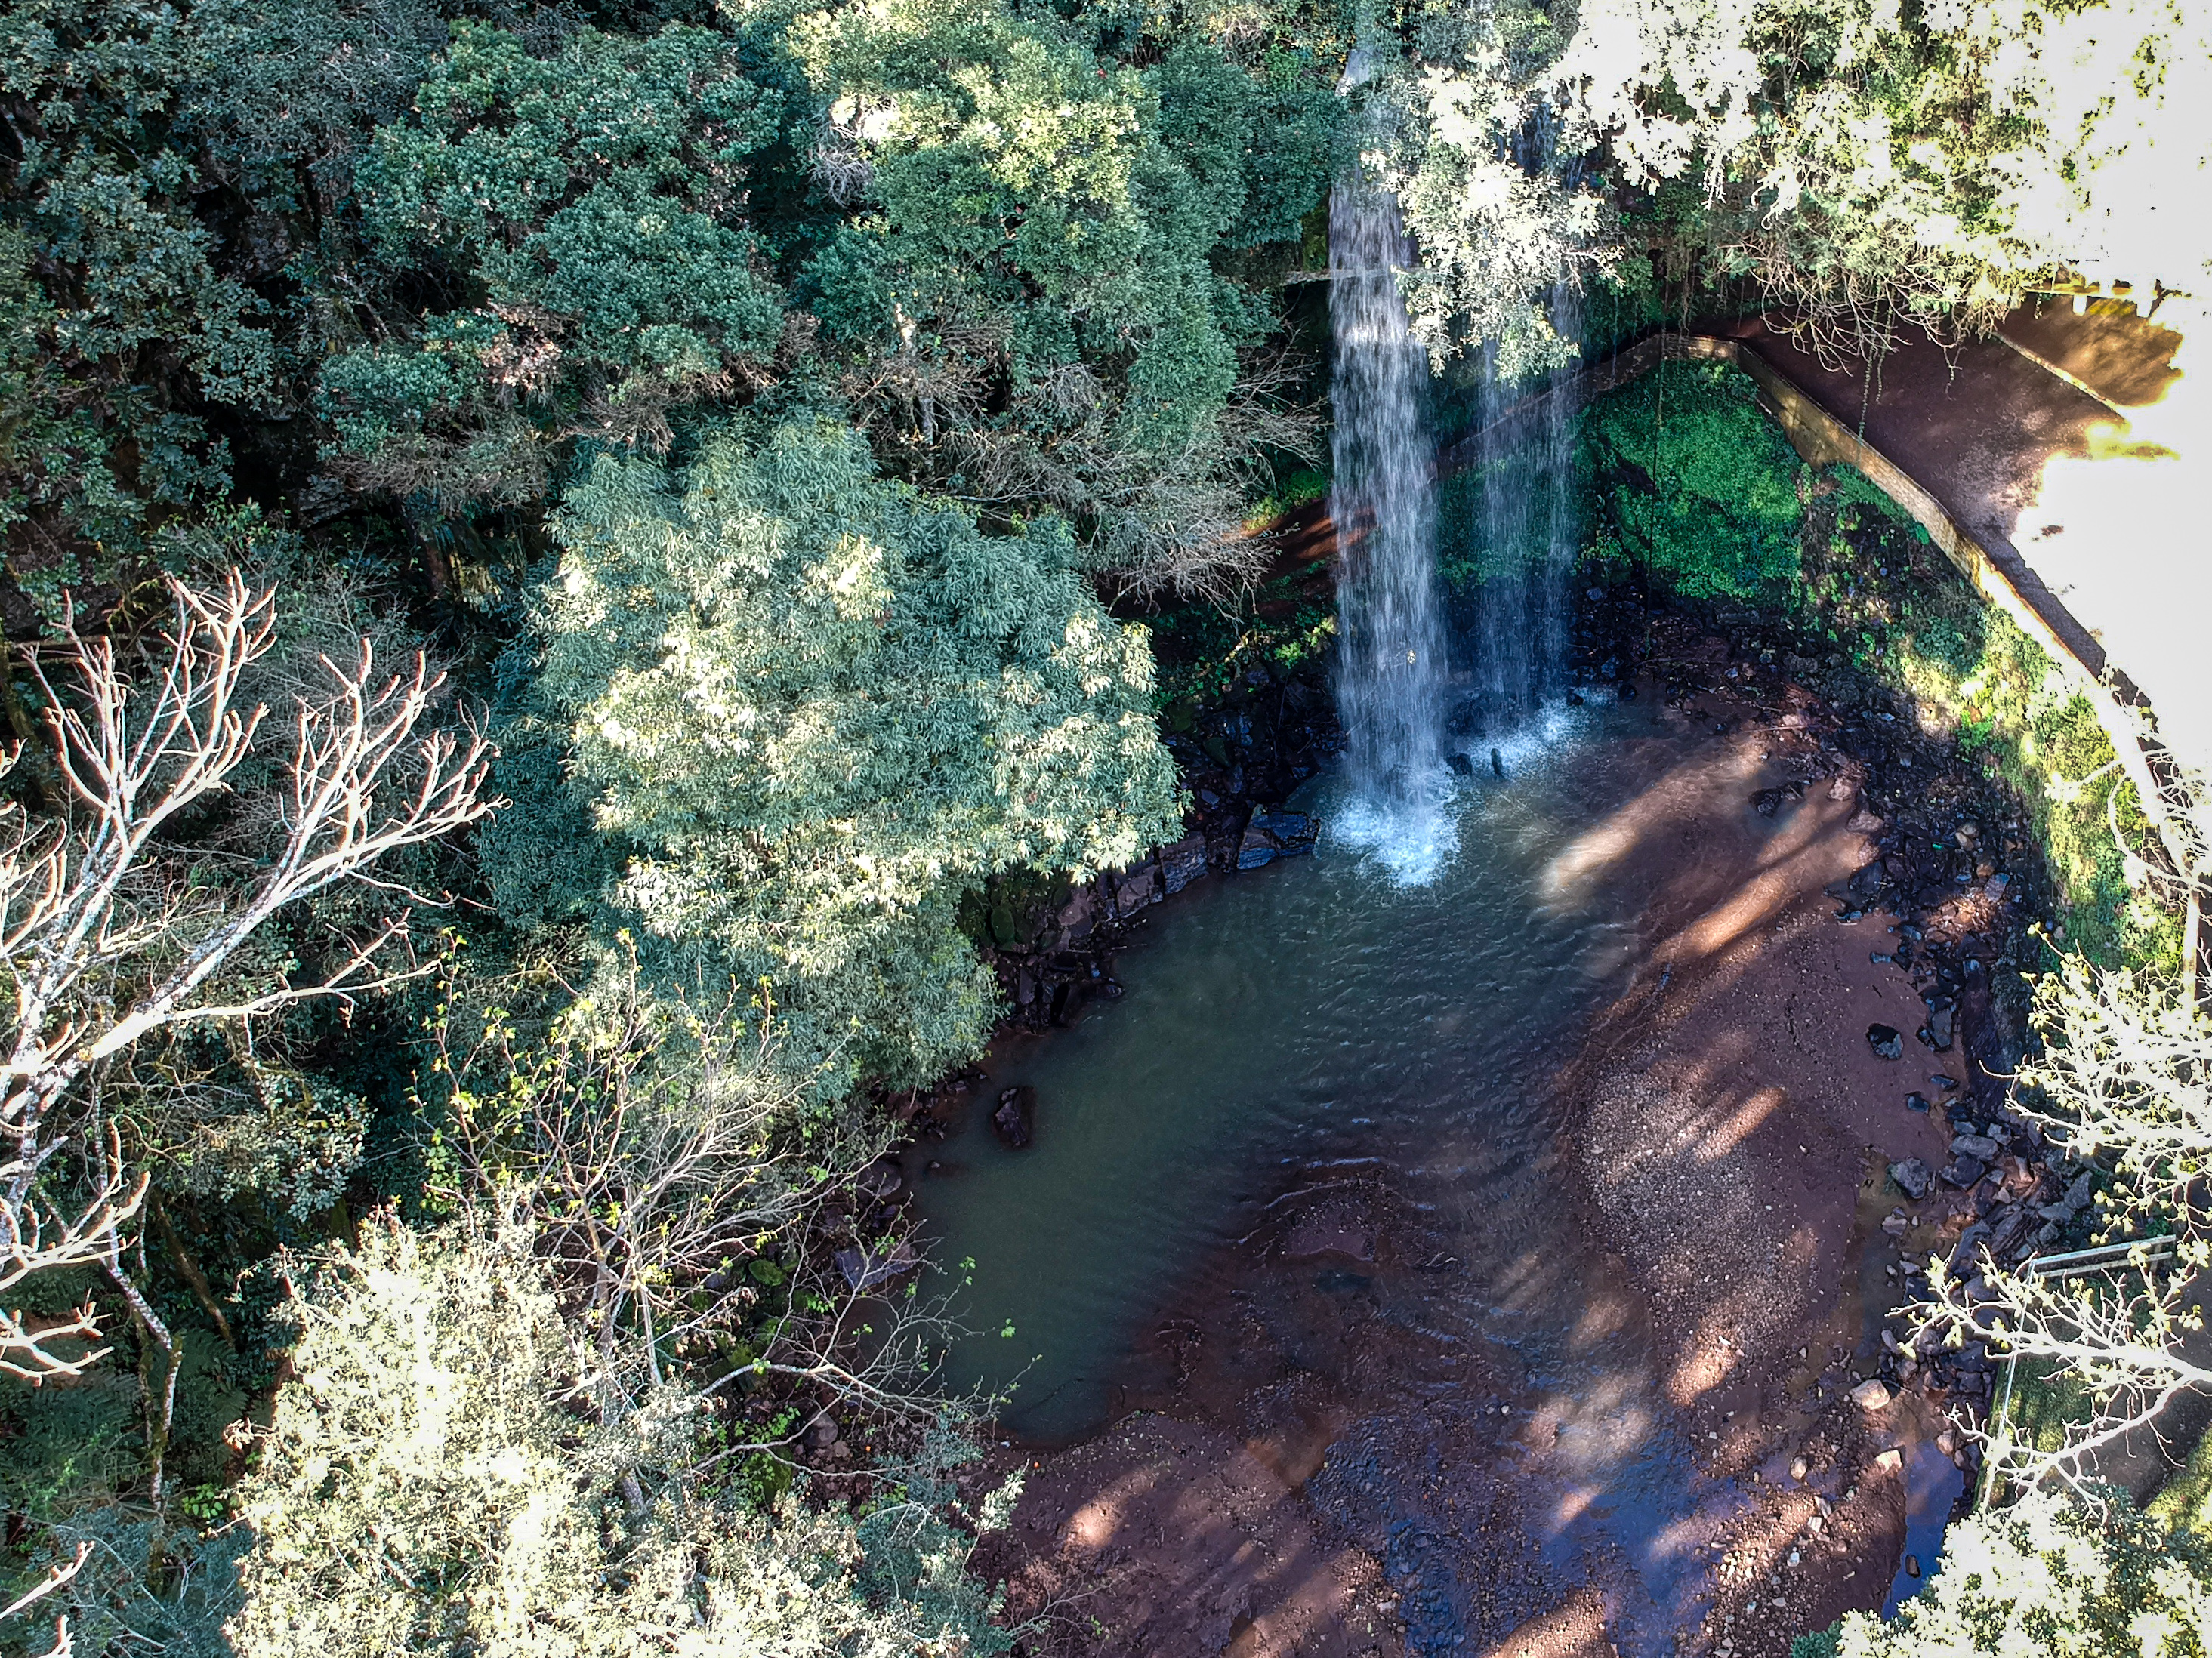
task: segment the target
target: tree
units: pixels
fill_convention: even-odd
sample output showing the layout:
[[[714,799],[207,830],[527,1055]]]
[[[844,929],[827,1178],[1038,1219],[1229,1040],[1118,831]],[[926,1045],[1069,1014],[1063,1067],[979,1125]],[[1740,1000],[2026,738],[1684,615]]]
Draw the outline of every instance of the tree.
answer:
[[[240,1498],[255,1540],[239,1564],[242,1605],[223,1631],[241,1658],[302,1658],[312,1654],[483,1653],[489,1658],[659,1652],[705,1658],[775,1653],[884,1658],[923,1650],[969,1658],[1008,1650],[1012,1638],[987,1622],[994,1603],[963,1574],[971,1540],[933,1512],[946,1491],[919,1470],[908,1491],[862,1517],[787,1503],[763,1514],[695,1477],[696,1406],[678,1388],[663,1388],[653,1410],[607,1427],[594,1422],[601,1344],[565,1315],[526,1219],[497,1203],[424,1236],[381,1218],[367,1226],[358,1250],[332,1252],[291,1304],[301,1327],[292,1370]],[[1005,1523],[1005,1495],[963,1520],[981,1527]]]
[[[1925,1587],[1888,1622],[1865,1613],[1850,1613],[1830,1632],[1798,1638],[1792,1658],[2002,1658],[2030,1652],[2048,1658],[2197,1658],[2212,1649],[2212,1557],[2200,1540],[2137,1515],[2124,1503],[2092,1509],[2045,1492],[2002,1509],[1984,1510],[1948,1528],[1940,1564]]]
[[[1066,528],[1048,519],[988,537],[960,509],[878,477],[859,434],[831,420],[732,422],[678,473],[641,459],[602,459],[568,495],[554,525],[562,557],[537,590],[534,709],[509,742],[569,750],[573,796],[623,862],[611,884],[558,793],[495,826],[485,840],[486,868],[504,914],[552,919],[604,906],[635,932],[651,975],[716,1000],[729,983],[760,996],[783,1058],[827,1101],[862,1077],[921,1084],[975,1052],[994,1013],[995,989],[956,923],[960,891],[1001,869],[1091,870],[1122,866],[1176,829],[1174,773],[1149,712],[1152,665],[1140,630],[1111,622],[1086,588]]]
[[[561,1007],[542,1043],[521,1043],[508,1009],[486,1016],[463,1042],[451,1017],[440,1024],[428,1101],[453,1147],[454,1176],[434,1197],[465,1207],[497,1193],[531,1225],[567,1318],[592,1349],[593,1409],[607,1430],[652,1412],[654,1395],[685,1377],[699,1399],[813,1390],[879,1422],[927,1422],[948,1406],[933,1389],[933,1358],[951,1333],[940,1308],[903,1291],[915,1257],[901,1224],[869,1220],[868,1169],[892,1143],[892,1127],[863,1108],[809,1111],[803,1085],[776,1064],[772,1042],[725,1006],[700,1011],[644,993],[628,976]],[[813,1423],[812,1408],[794,1416],[726,1416],[714,1456],[732,1466],[763,1451],[785,1453]]]
[[[149,1492],[156,1507],[180,1347],[124,1264],[124,1230],[144,1199],[146,1174],[131,1170],[102,1089],[139,1048],[210,1023],[252,1022],[314,998],[356,996],[390,978],[375,965],[380,951],[405,934],[405,914],[386,917],[320,978],[265,968],[243,985],[229,976],[248,941],[283,909],[356,878],[393,853],[459,829],[485,814],[488,746],[480,734],[422,728],[437,683],[418,655],[411,673],[380,677],[367,643],[349,666],[328,662],[321,695],[297,701],[267,859],[250,870],[181,847],[167,835],[223,793],[254,750],[267,710],[240,705],[240,679],[271,647],[270,594],[252,595],[235,574],[215,592],[170,582],[171,622],[143,667],[114,637],[81,633],[65,605],[61,643],[35,658],[34,674],[46,704],[56,809],[36,815],[11,804],[0,859],[0,940],[10,988],[4,1092],[0,1092],[0,1271],[9,1286],[34,1272],[96,1264],[123,1296],[143,1335],[165,1358],[149,1406]],[[71,1354],[62,1337],[90,1339],[98,1329],[89,1302],[64,1329],[39,1331],[12,1313],[0,1315],[0,1359],[21,1374],[74,1375],[91,1359]]]
[[[2143,210],[2160,195],[2122,181],[2121,167],[2193,177],[2205,150],[2186,112],[2203,81],[2204,20],[2163,0],[2112,4],[1901,9],[1857,0],[1839,6],[1780,0],[1732,8],[1591,3],[1566,11],[1509,1],[1421,14],[1403,61],[1389,61],[1380,95],[1394,112],[1381,153],[1424,253],[1408,292],[1416,327],[1439,358],[1488,339],[1504,342],[1510,367],[1547,367],[1571,348],[1556,338],[1546,298],[1553,285],[1613,270],[1639,245],[1676,281],[1747,285],[1822,356],[1879,356],[1903,327],[1948,339],[1989,329],[2030,283],[2081,261],[2156,258],[2187,271],[2203,261]]]
[[[897,7],[829,9],[794,29],[793,47],[828,110],[814,153],[817,173],[854,216],[800,276],[844,391],[887,468],[1006,515],[1054,509],[1072,525],[1091,566],[1125,589],[1188,594],[1230,587],[1263,569],[1268,551],[1239,534],[1248,487],[1275,452],[1316,456],[1312,418],[1285,403],[1291,370],[1265,346],[1276,325],[1256,282],[1236,278],[1238,251],[1294,243],[1333,172],[1340,116],[1309,46],[1264,21],[1235,46],[1164,26],[1155,49],[1132,53],[1111,11],[1079,9],[1067,21],[1036,9],[909,0]]]
[[[762,161],[791,117],[789,95],[756,71],[744,40],[710,28],[674,25],[643,38],[579,28],[547,52],[518,33],[483,24],[462,24],[416,89],[411,118],[379,128],[355,170],[368,250],[361,274],[386,292],[406,277],[434,277],[448,304],[421,309],[387,305],[379,334],[331,358],[321,373],[321,402],[359,483],[461,510],[476,502],[537,504],[544,495],[556,446],[580,435],[665,452],[672,412],[761,378],[783,332],[783,303],[750,205]]]

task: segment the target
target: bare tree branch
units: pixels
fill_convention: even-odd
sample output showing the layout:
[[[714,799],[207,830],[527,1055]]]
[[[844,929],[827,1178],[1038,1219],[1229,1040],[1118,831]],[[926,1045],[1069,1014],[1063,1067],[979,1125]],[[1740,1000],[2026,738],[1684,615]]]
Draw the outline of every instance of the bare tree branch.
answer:
[[[0,1292],[42,1271],[96,1265],[114,1282],[173,1380],[176,1342],[121,1264],[124,1229],[144,1203],[146,1176],[129,1171],[117,1131],[63,1108],[81,1081],[152,1034],[198,1022],[249,1020],[316,996],[345,996],[396,982],[419,969],[375,971],[371,959],[407,930],[404,914],[389,918],[331,975],[235,1000],[205,994],[242,944],[280,909],[363,873],[398,849],[435,840],[484,816],[489,747],[479,725],[465,715],[459,732],[432,727],[428,718],[444,683],[419,656],[398,674],[380,673],[368,642],[346,666],[322,658],[323,694],[296,698],[274,854],[238,890],[204,888],[162,833],[185,811],[225,793],[267,723],[266,708],[240,706],[241,679],[274,642],[273,592],[251,593],[235,571],[212,592],[171,580],[172,618],[149,661],[127,659],[112,638],[82,633],[67,610],[60,641],[33,655],[57,768],[69,800],[63,814],[35,821],[20,805],[0,805],[0,946],[13,996],[0,1082]],[[0,1369],[26,1377],[76,1375],[106,1350],[75,1357],[56,1345],[100,1337],[89,1302],[71,1318],[36,1328],[18,1312],[0,1315]],[[158,1502],[167,1410],[156,1400],[152,1480]]]

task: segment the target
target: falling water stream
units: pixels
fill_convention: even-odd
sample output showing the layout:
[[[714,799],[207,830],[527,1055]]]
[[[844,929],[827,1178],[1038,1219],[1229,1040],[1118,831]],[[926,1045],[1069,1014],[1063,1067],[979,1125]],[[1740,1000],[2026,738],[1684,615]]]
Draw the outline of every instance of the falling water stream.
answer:
[[[1434,449],[1425,414],[1429,372],[1425,352],[1411,337],[1396,275],[1411,256],[1395,198],[1355,177],[1337,185],[1330,202],[1330,314],[1334,351],[1332,513],[1340,547],[1337,695],[1351,785],[1339,826],[1347,841],[1370,848],[1399,879],[1416,884],[1430,880],[1452,849],[1441,742],[1448,665],[1443,620],[1437,593]]]
[[[1564,683],[1570,611],[1570,578],[1580,547],[1574,490],[1574,409],[1567,367],[1517,380],[1500,373],[1499,347],[1493,342],[1483,352],[1471,462],[1480,507],[1466,528],[1474,541],[1468,560],[1484,577],[1468,600],[1474,613],[1468,674],[1474,693],[1459,722],[1463,727],[1479,721],[1492,729],[1523,720]],[[1571,282],[1554,284],[1543,309],[1557,337],[1571,343],[1578,331],[1580,295]]]

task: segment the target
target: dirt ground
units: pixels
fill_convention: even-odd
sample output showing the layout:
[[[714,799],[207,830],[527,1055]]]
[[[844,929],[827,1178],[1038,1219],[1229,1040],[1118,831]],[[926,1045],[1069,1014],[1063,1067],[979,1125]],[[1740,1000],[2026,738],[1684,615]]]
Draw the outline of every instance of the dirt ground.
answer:
[[[1540,1658],[1662,1652],[1764,1658],[1850,1608],[1881,1609],[1909,1546],[1929,1552],[1960,1485],[1940,1410],[1911,1389],[1876,1409],[1850,1397],[1882,1357],[1882,1313],[1900,1298],[1900,1254],[1953,1222],[1939,1199],[1901,1205],[1887,1165],[1948,1155],[1943,1118],[1905,1107],[1940,1062],[1906,1038],[1903,1060],[1879,1057],[1869,1026],[1911,1032],[1924,1011],[1893,951],[1892,920],[1834,896],[1876,853],[1859,768],[1826,738],[1812,699],[1778,685],[1753,704],[1711,694],[1668,700],[1645,686],[1653,727],[1682,757],[1620,811],[1588,829],[1559,863],[1631,880],[1643,892],[1641,969],[1556,1080],[1568,1129],[1559,1152],[1595,1243],[1581,1317],[1593,1331],[1631,1331],[1650,1349],[1656,1398],[1532,1406],[1474,1351],[1441,1352],[1445,1337],[1305,1287],[1328,1262],[1410,1284],[1435,1266],[1428,1221],[1385,1186],[1300,1206],[1297,1223],[1200,1272],[1148,1339],[1127,1416],[1093,1441],[1048,1455],[1007,1447],[978,1480],[1026,1467],[1013,1527],[986,1540],[976,1566],[1006,1586],[1006,1612],[1035,1655],[1426,1655]],[[1574,1448],[1607,1432],[1607,1418],[1661,1420],[1693,1453],[1661,1477],[1700,1494],[1658,1543],[1665,1584],[1598,1534],[1564,1526],[1582,1502]]]

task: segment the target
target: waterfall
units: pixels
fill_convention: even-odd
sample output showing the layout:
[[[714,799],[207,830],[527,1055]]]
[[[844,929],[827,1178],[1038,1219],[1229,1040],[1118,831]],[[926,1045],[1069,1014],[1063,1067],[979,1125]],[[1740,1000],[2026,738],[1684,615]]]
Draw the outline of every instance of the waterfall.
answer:
[[[1442,764],[1442,714],[1447,676],[1445,633],[1436,591],[1434,448],[1425,413],[1429,372],[1425,352],[1410,337],[1396,274],[1411,255],[1395,198],[1353,177],[1337,185],[1330,202],[1329,308],[1334,348],[1334,482],[1330,501],[1340,552],[1337,695],[1353,799],[1337,828],[1346,838],[1371,849],[1401,881],[1428,880],[1450,850],[1450,829],[1441,805],[1449,791]]]
[[[1484,349],[1474,446],[1479,507],[1468,525],[1474,563],[1483,574],[1474,603],[1472,673],[1477,718],[1492,734],[1522,723],[1563,683],[1571,610],[1569,582],[1581,543],[1572,484],[1575,410],[1571,392],[1574,361],[1541,378],[1516,382],[1498,372],[1498,346],[1492,341]],[[1573,343],[1579,331],[1580,295],[1577,286],[1563,280],[1547,295],[1546,311],[1557,334]]]

